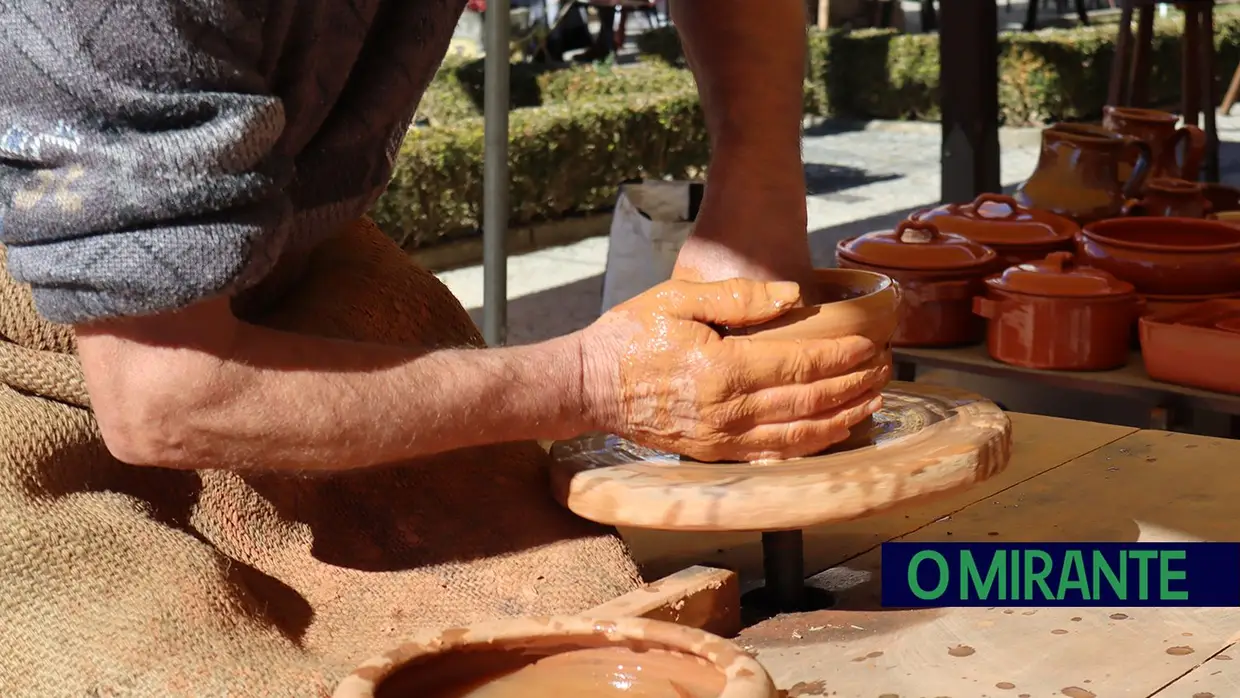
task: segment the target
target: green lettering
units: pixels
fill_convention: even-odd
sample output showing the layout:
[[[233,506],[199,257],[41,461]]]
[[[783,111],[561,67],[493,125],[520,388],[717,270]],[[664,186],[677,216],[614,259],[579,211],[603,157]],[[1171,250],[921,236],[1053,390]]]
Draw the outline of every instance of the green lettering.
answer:
[[[946,560],[940,553],[929,550],[924,550],[916,553],[910,561],[907,574],[909,587],[913,594],[922,600],[931,600],[939,598],[949,586],[949,568]],[[927,560],[931,560],[937,565],[939,574],[938,584],[931,591],[927,591],[919,584],[917,571],[920,564]]]
[[[1015,552],[1010,557],[1011,564],[1010,587],[1010,593],[1009,597],[1012,601],[1021,599],[1019,585],[1021,577],[1021,556]]]
[[[1026,550],[1024,555],[1025,559],[1024,564],[1025,569],[1024,600],[1034,600],[1033,587],[1035,583],[1041,590],[1043,600],[1052,600],[1056,598],[1050,589],[1045,580],[1052,570],[1052,557],[1044,551],[1038,550]],[[1041,561],[1042,570],[1034,571],[1035,561]]]
[[[1005,595],[1007,559],[1006,551],[998,549],[992,558],[984,580],[981,577],[980,571],[971,551],[963,550],[961,554],[961,565],[962,569],[960,593],[961,600],[968,600],[970,588],[976,589],[977,599],[986,600],[989,596],[993,585],[998,582],[999,599],[1003,600]]]
[[[1057,599],[1062,600],[1066,597],[1066,592],[1070,589],[1077,591],[1080,595],[1082,600],[1090,600],[1090,592],[1087,580],[1082,553],[1078,550],[1068,550],[1065,555],[1064,563],[1059,582]]]
[[[1186,571],[1178,570],[1170,570],[1170,560],[1182,560],[1186,558],[1186,550],[1160,551],[1159,557],[1160,565],[1160,591],[1159,600],[1165,601],[1176,600],[1186,600],[1190,597],[1186,591],[1171,591],[1168,583],[1173,580],[1186,580]]]
[[[1149,600],[1150,562],[1159,555],[1156,551],[1148,550],[1133,550],[1128,552],[1128,558],[1138,561],[1138,599],[1143,600]]]
[[[1121,550],[1120,557],[1119,574],[1117,575],[1102,552],[1095,549],[1092,556],[1093,580],[1093,599],[1101,599],[1103,595],[1101,590],[1102,582],[1102,577],[1106,577],[1118,600],[1123,601],[1128,599],[1127,586],[1127,554]]]

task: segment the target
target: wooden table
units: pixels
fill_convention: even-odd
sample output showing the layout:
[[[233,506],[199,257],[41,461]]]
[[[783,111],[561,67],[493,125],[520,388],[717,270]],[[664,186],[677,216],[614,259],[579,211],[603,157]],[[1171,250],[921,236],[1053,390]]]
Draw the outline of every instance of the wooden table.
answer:
[[[914,381],[919,367],[930,367],[1017,381],[1025,381],[1058,388],[1126,398],[1147,405],[1149,409],[1149,428],[1166,430],[1188,422],[1195,411],[1223,414],[1231,417],[1230,436],[1240,438],[1240,396],[1158,382],[1147,376],[1139,352],[1134,351],[1128,364],[1120,369],[1096,372],[1042,371],[1003,364],[990,358],[984,345],[947,349],[896,349],[894,353],[898,380]]]
[[[1068,608],[1042,609],[977,608],[883,611],[880,606],[879,544],[886,541],[1129,541],[1240,540],[1240,478],[1233,470],[1240,457],[1238,441],[1013,413],[1014,456],[1007,470],[974,488],[913,509],[807,531],[807,562],[824,571],[813,580],[837,593],[838,603],[834,610],[783,616],[743,630],[735,641],[754,652],[788,696],[832,696],[838,698],[1003,698],[1066,696],[1070,698],[1235,698],[1240,690],[1240,609]],[[624,531],[640,561],[677,567],[700,561],[751,570],[757,562],[758,537],[685,535]]]

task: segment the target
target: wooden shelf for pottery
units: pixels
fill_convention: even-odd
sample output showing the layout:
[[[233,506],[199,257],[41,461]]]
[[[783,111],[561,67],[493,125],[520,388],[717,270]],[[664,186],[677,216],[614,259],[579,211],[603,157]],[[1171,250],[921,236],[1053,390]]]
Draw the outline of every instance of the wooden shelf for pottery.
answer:
[[[885,405],[876,416],[868,446],[786,461],[750,463],[701,463],[650,450],[614,436],[595,434],[553,445],[552,486],[556,499],[579,516],[604,524],[675,531],[789,531],[829,522],[851,520],[928,496],[969,486],[990,477],[1005,468],[1010,454],[1010,421],[999,407],[973,394],[937,386],[892,382],[884,392]]]

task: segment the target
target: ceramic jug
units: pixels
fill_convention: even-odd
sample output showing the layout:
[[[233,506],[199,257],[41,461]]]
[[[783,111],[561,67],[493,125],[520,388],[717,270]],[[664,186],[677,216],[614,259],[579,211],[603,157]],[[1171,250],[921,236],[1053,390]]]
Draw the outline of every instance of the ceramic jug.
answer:
[[[1104,110],[1103,126],[1114,132],[1140,139],[1150,148],[1150,177],[1166,177],[1193,180],[1197,180],[1205,150],[1205,133],[1194,125],[1187,125],[1177,128],[1178,117],[1167,112],[1148,109],[1108,106]],[[1119,177],[1126,179],[1134,166],[1139,153],[1131,148],[1121,162]]]
[[[1054,213],[1074,220],[1080,224],[1122,215],[1125,206],[1131,201],[1139,198],[1150,168],[1151,156],[1149,146],[1139,139],[1115,133],[1100,126],[1081,124],[1057,124],[1043,130],[1040,156],[1034,172],[1017,190],[1014,197],[1021,205]],[[1120,178],[1120,163],[1129,148],[1139,153],[1134,166],[1128,178]]]
[[[1125,206],[1124,215],[1131,216],[1150,216],[1192,218],[1204,218],[1210,211],[1210,204],[1204,193],[1204,186],[1200,183],[1170,178],[1153,178],[1148,180],[1142,198]]]

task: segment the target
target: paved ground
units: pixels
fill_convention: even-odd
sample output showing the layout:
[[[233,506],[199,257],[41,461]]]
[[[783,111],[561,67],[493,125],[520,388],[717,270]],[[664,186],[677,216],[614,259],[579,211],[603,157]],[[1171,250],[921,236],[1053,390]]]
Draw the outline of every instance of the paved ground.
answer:
[[[892,226],[911,211],[937,203],[939,192],[939,130],[936,124],[896,124],[865,130],[841,131],[823,128],[807,133],[804,148],[810,193],[807,199],[811,245],[817,264],[831,267],[834,244],[844,237]],[[598,315],[607,249],[607,239],[597,238],[514,257],[509,260],[509,344],[530,343],[586,327]],[[956,376],[939,377],[1002,401],[1011,408],[1077,418],[1094,418],[1139,425],[1144,412],[1102,401],[1080,400],[1064,401],[1061,396],[1041,396],[1007,386]],[[1002,181],[1010,190],[1033,170],[1037,155],[1037,131],[1015,128],[1002,132]],[[439,276],[482,324],[482,268],[478,266],[445,272]],[[1224,181],[1240,184],[1240,117],[1220,117]]]

